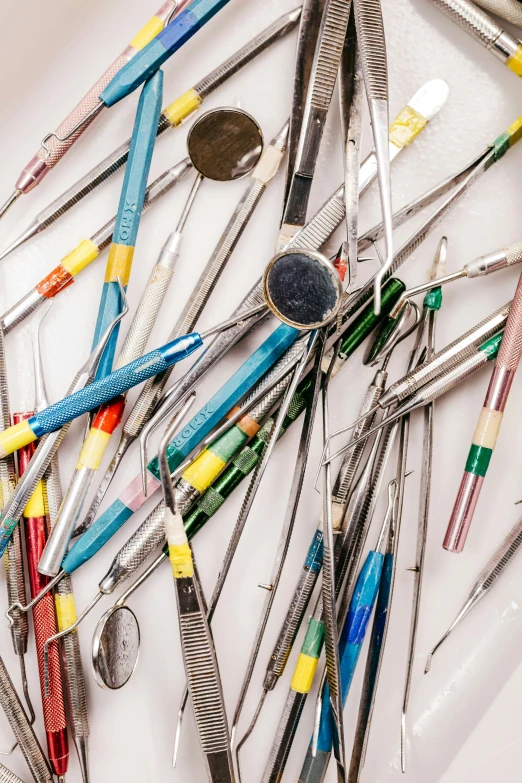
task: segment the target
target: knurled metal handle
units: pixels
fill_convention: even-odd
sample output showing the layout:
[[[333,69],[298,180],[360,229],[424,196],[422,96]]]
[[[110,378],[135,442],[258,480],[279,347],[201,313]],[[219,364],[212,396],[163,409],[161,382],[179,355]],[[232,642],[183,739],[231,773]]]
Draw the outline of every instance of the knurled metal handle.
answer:
[[[348,451],[342,463],[337,477],[335,481],[332,493],[334,502],[339,503],[344,503],[347,499],[353,485],[356,473],[361,461],[366,445],[366,441],[362,441],[352,449]],[[359,414],[358,418],[363,416],[375,407],[382,395],[383,391],[383,387],[372,384],[367,390]],[[364,419],[354,430],[352,438],[354,440],[366,434],[372,426],[374,415]]]
[[[480,322],[436,354],[431,361],[427,362],[392,385],[388,391],[393,391],[399,402],[414,393],[443,372],[449,372],[465,358],[475,353],[477,346],[496,334],[503,326],[507,320],[511,303],[508,303]],[[383,395],[384,401],[387,391]]]
[[[423,400],[425,404],[432,402],[452,389],[483,366],[488,365],[488,357],[481,351],[477,351],[473,355],[469,357],[464,361],[459,363],[449,371],[431,381],[422,388],[421,392]]]
[[[512,371],[516,370],[519,364],[522,353],[522,331],[521,327],[522,319],[522,276],[519,280],[515,294],[510,307],[509,314],[496,361],[496,367],[501,367],[507,370]]]
[[[2,764],[0,764],[0,783],[25,783],[18,776]]]
[[[79,637],[78,633],[70,633],[62,638],[62,658],[63,658],[69,722],[73,737],[82,737],[86,738],[90,735],[88,716],[88,708],[85,679],[81,656]],[[62,494],[59,471],[58,458],[55,453],[49,469],[45,476],[45,483],[48,506],[48,511],[52,526],[57,517],[62,499]],[[65,574],[55,587],[55,593],[63,597],[67,597],[69,601],[74,601],[72,579],[69,574]]]
[[[30,724],[2,659],[0,657],[0,705],[4,711],[36,783],[50,783],[52,777],[50,769],[37,738]]]
[[[132,385],[136,385],[165,370],[166,363],[161,351],[155,350],[92,384],[87,386],[68,396],[38,414],[38,422],[45,432],[53,432],[84,413],[94,409],[125,392],[129,389],[130,379],[132,379]]]
[[[120,353],[113,369],[119,369],[142,355],[144,351],[173,275],[174,270],[158,264],[154,266],[133,318]]]
[[[205,98],[212,92],[274,43],[283,38],[291,27],[295,26],[295,22],[287,22],[282,24],[280,18],[263,31],[221,64],[196,84],[193,88],[201,98]]]
[[[519,551],[522,544],[522,520],[521,518],[507,535],[499,547],[479,574],[476,583],[477,588],[480,584],[483,590],[489,589],[500,577],[512,559]]]
[[[472,37],[484,46],[490,48],[502,32],[502,28],[490,17],[479,8],[467,0],[431,0],[433,4],[446,14],[449,18],[468,33]]]
[[[88,119],[93,111],[100,103],[99,96],[104,89],[127,62],[129,57],[121,54],[111,65],[56,130],[56,135],[62,138],[69,137],[62,141],[52,135],[47,139],[46,144],[47,150],[42,144],[36,156],[50,168],[54,167],[89,126],[94,119],[95,115]],[[73,129],[77,129],[70,136],[69,135]]]
[[[279,634],[271,654],[267,669],[267,675],[265,679],[265,687],[273,682],[272,676],[279,678],[283,673],[306,610],[318,579],[319,573],[318,569],[303,568],[300,575]]]
[[[510,22],[520,28],[522,28],[522,6],[519,0],[477,0],[477,4],[487,11],[494,13],[501,18]]]

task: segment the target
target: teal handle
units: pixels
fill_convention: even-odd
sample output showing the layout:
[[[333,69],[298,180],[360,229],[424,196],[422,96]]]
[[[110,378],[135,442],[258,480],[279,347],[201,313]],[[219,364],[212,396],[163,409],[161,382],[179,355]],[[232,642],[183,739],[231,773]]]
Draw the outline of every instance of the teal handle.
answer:
[[[100,99],[106,106],[110,107],[132,92],[178,50],[222,8],[227,4],[230,0],[195,0],[188,8],[177,16],[148,44],[129,61],[114,77],[100,95]]]

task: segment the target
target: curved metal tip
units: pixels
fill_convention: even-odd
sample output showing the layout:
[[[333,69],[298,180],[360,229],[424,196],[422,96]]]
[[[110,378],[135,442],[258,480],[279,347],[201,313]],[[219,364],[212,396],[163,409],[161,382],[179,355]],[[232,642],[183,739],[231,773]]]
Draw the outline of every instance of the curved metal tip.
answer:
[[[250,724],[246,732],[238,743],[236,750],[236,764],[238,779],[239,783],[241,783],[240,754],[242,748],[248,740],[253,732],[262,709],[268,692],[267,689],[263,689],[263,691],[259,702],[257,706]]]
[[[4,204],[0,209],[0,218],[1,220],[11,207],[18,199],[22,195],[22,191],[15,190]]]

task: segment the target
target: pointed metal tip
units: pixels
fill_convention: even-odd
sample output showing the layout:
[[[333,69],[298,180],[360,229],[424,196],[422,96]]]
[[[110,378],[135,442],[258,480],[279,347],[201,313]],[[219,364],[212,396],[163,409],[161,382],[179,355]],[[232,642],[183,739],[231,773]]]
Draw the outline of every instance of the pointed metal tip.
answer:
[[[0,253],[0,261],[4,260],[5,258],[17,249],[29,239],[34,236],[38,233],[38,225],[36,221],[33,221],[30,226]]]
[[[90,783],[89,766],[88,760],[89,754],[88,737],[75,737],[74,742],[76,747],[83,783]]]
[[[434,653],[432,650],[428,656],[425,667],[424,674],[428,674],[431,669],[432,661]]]
[[[293,22],[297,22],[300,18],[302,14],[302,6],[298,6],[293,10],[291,11],[286,15],[289,20]]]
[[[403,711],[401,718],[401,729],[400,746],[401,768],[402,773],[405,774],[406,770],[406,716]]]
[[[22,194],[23,191],[15,190],[8,199],[5,203],[0,209],[0,218],[1,220],[11,207],[17,200]]]

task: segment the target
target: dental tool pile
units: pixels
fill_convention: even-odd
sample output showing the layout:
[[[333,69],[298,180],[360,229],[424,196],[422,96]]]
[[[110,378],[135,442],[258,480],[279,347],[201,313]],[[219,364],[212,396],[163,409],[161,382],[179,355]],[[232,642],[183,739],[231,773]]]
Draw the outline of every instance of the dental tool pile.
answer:
[[[522,3],[518,0],[305,0],[297,7],[289,0],[168,0],[159,8],[115,3],[75,5],[56,27],[55,64],[45,47],[26,54],[42,61],[31,77],[14,66],[0,134],[6,149],[0,216],[0,548],[5,565],[4,622],[0,638],[0,783],[174,780],[221,783],[452,782],[472,773],[478,782],[515,778],[516,754],[500,769],[480,763],[480,727],[511,726],[522,696],[513,686],[500,714],[492,702],[520,663],[522,582],[511,564],[522,545],[522,523],[514,506],[522,495],[518,453],[522,344],[522,230],[519,187],[522,158]],[[16,23],[34,40],[64,11],[59,0]],[[25,88],[34,108],[24,126],[20,118]],[[63,95],[48,89],[60,63]],[[126,47],[124,32],[139,19]]]

